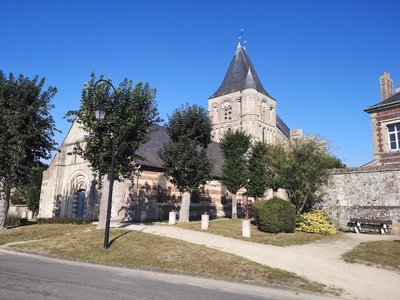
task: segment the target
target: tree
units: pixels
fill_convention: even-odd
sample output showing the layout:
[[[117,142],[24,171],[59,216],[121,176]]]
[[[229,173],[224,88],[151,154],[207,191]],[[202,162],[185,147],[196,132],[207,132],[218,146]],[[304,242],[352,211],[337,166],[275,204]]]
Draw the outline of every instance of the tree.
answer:
[[[339,165],[340,160],[331,156],[322,142],[315,139],[298,139],[290,144],[287,153],[287,159],[285,163],[280,166],[279,174],[282,178],[282,188],[286,189],[289,199],[296,207],[296,214],[299,214],[308,209],[311,209],[315,202],[318,201],[318,191],[329,182],[330,176],[330,169]]]
[[[27,180],[26,184],[18,187],[14,190],[11,196],[11,204],[22,204],[27,205],[28,209],[34,213],[32,214],[37,214],[39,210],[40,195],[42,182],[43,172],[48,166],[44,164],[41,164],[32,169]]]
[[[97,80],[95,73],[92,73],[89,83],[85,84],[82,91],[81,100],[81,108],[77,111],[69,111],[66,116],[75,116],[73,120],[83,125],[89,134],[85,136],[83,143],[76,145],[75,154],[78,154],[88,161],[93,172],[101,178],[105,175],[109,174],[111,164],[114,121],[113,115],[115,118],[115,180],[130,178],[135,171],[134,166],[134,161],[142,158],[135,154],[138,148],[148,140],[151,126],[160,122],[155,98],[156,96],[156,90],[151,88],[148,83],[144,83],[140,82],[133,86],[132,80],[124,79],[119,85],[115,93],[107,83],[99,82],[96,87],[96,95],[95,92],[95,84]],[[103,105],[106,111],[109,116],[102,120],[96,120],[94,111],[98,105]],[[101,205],[99,220],[99,227],[104,227],[106,204]],[[118,96],[118,104],[116,108],[114,105],[114,99]],[[101,74],[100,79],[105,78]]]
[[[270,178],[269,173],[267,161],[268,153],[268,148],[267,144],[260,142],[255,142],[251,148],[251,152],[250,156],[248,160],[248,175],[249,179],[247,185],[248,192],[251,197],[258,198],[262,197],[265,193],[269,186],[270,187],[268,179]]]
[[[0,71],[0,187],[0,232],[4,227],[9,207],[10,193],[12,188],[26,184],[31,169],[39,165],[41,159],[49,159],[52,151],[56,144],[53,138],[55,131],[57,131],[53,117],[50,115],[50,111],[53,106],[50,101],[57,92],[56,88],[50,86],[44,90],[45,78],[39,79],[36,75],[32,80],[20,74],[16,79],[11,72],[8,78]]]
[[[266,161],[267,167],[266,178],[268,187],[272,188],[275,197],[279,188],[283,188],[284,186],[283,170],[284,170],[288,162],[288,151],[290,146],[286,146],[280,143],[275,144],[266,144]]]
[[[162,160],[165,174],[170,180],[179,190],[182,194],[179,222],[189,222],[189,214],[191,197],[191,193],[211,179],[211,173],[213,166],[211,159],[207,156],[207,148],[211,141],[211,135],[212,125],[204,108],[195,105],[191,106],[187,105],[178,109],[170,116],[166,125],[167,131],[171,140],[168,144],[164,144],[159,153]]]
[[[222,168],[222,180],[227,189],[232,195],[232,218],[237,218],[237,199],[236,194],[240,188],[241,188],[246,184],[248,177],[248,173],[246,165],[246,154],[249,149],[251,141],[251,136],[243,132],[239,131],[232,132],[229,129],[223,136],[220,142],[220,146],[224,161]]]

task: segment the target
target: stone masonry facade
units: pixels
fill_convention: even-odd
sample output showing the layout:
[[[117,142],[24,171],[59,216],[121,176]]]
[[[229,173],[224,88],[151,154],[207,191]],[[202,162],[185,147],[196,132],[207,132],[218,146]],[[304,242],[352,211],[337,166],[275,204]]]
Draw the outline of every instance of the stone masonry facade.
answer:
[[[352,168],[332,170],[332,179],[330,185],[325,188],[322,195],[323,201],[318,204],[318,208],[325,210],[329,215],[337,227],[345,228],[350,218],[384,219],[391,220],[395,223],[400,223],[400,165],[379,166],[364,168]]]

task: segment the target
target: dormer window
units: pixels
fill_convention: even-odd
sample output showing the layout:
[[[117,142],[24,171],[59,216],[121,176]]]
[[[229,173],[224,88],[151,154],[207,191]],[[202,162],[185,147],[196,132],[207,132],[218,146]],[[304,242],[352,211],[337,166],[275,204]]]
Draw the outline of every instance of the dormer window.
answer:
[[[400,123],[394,123],[396,124],[391,124],[387,125],[388,134],[389,142],[389,149],[392,150],[400,150]]]

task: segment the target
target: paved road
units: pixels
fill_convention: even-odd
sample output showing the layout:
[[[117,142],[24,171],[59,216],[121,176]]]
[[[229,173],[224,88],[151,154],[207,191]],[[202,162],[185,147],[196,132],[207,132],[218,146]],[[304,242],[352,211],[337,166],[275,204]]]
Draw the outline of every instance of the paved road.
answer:
[[[322,299],[320,295],[316,296],[308,294],[297,294],[293,291],[276,288],[255,286],[215,280],[171,274],[167,274],[111,267],[72,262],[37,256],[0,250],[0,299],[145,299],[194,299],[298,299]]]

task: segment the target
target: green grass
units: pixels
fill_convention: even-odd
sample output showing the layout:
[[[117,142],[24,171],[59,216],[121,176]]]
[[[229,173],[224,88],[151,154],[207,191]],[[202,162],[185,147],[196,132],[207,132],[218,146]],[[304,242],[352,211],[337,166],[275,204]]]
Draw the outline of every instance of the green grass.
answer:
[[[251,224],[251,238],[245,238],[241,236],[242,219],[216,219],[214,220],[210,220],[208,232],[214,234],[232,238],[245,240],[254,242],[279,246],[285,246],[300,245],[326,239],[333,239],[337,236],[332,236],[300,232],[271,234],[259,231],[256,225]],[[178,224],[179,227],[192,230],[201,231],[201,221],[194,221],[184,224]]]
[[[360,263],[375,266],[381,267],[393,270],[400,271],[400,240],[394,240],[392,241],[378,241],[368,242],[362,243],[349,252],[345,253],[342,257],[346,262],[353,263]]]
[[[277,284],[293,288],[322,293],[327,292],[337,293],[337,291],[328,289],[325,285],[307,280],[289,272],[269,267],[220,251],[174,239],[166,238],[135,231],[130,231],[119,229],[112,229],[110,233],[111,247],[107,250],[103,250],[103,243],[104,231],[89,225],[34,225],[11,229],[0,233],[0,243],[2,244],[20,241],[37,240],[36,242],[28,242],[11,246],[12,248],[55,256],[98,262],[110,263],[120,265],[192,273],[207,276],[238,280],[262,284]]]

